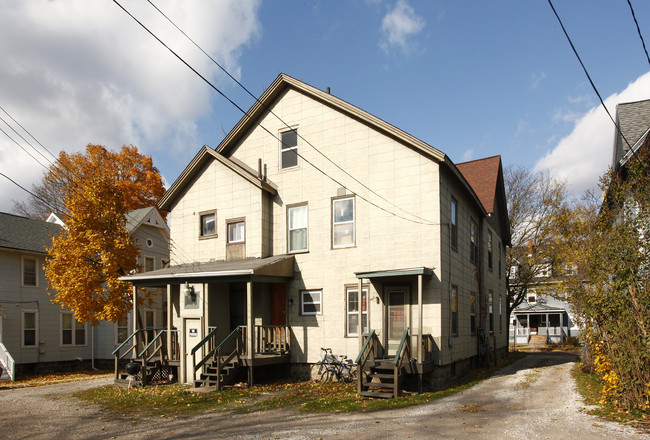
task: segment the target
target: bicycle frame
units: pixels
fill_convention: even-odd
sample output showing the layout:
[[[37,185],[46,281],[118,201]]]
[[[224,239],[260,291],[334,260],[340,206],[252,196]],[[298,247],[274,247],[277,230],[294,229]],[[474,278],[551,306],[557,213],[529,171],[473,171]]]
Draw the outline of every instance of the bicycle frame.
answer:
[[[321,376],[324,374],[330,373],[334,375],[337,380],[353,380],[353,373],[350,368],[345,362],[334,357],[330,349],[320,348],[324,353],[323,359],[319,363],[318,375]]]

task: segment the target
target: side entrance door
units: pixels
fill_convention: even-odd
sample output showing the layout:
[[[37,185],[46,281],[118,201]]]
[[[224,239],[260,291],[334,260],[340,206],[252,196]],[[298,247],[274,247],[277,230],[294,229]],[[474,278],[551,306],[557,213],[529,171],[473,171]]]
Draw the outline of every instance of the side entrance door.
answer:
[[[388,356],[394,356],[404,332],[409,325],[409,289],[405,287],[390,287],[385,289],[386,309],[386,331],[387,339],[386,344]]]

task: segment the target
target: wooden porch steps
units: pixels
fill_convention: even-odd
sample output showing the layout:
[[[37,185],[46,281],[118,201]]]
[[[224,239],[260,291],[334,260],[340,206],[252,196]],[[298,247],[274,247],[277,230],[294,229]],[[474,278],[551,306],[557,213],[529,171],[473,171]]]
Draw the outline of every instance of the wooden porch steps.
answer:
[[[362,380],[359,395],[364,397],[381,398],[391,398],[399,394],[402,374],[401,370],[395,383],[394,364],[394,359],[377,359],[369,364],[369,368],[361,373]]]
[[[528,347],[531,348],[542,348],[547,346],[547,339],[546,335],[531,335],[528,343]]]
[[[230,361],[227,365],[222,365],[222,370],[221,374],[218,373],[216,360],[209,360],[204,366],[204,372],[200,374],[200,379],[194,381],[194,388],[215,386],[219,388],[222,386],[231,384],[239,375],[243,366],[239,360],[236,358]]]

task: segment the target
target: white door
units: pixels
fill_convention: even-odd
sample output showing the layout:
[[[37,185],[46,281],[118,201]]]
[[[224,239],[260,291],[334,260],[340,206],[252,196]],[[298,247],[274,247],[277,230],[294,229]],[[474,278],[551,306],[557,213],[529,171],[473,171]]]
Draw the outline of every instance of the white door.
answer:
[[[185,336],[184,346],[185,348],[185,383],[192,384],[200,375],[200,370],[195,374],[193,370],[193,357],[191,353],[192,349],[202,340],[202,333],[201,318],[184,318]],[[202,359],[203,354],[203,350],[202,348],[195,353],[194,357],[197,363]]]

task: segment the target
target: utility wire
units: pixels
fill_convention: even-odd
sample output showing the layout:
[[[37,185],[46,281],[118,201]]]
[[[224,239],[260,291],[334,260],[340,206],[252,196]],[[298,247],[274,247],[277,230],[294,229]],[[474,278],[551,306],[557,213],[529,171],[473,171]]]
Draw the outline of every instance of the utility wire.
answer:
[[[242,108],[200,73],[172,49],[126,9],[116,0],[112,1],[117,5],[128,15],[173,55],[207,84],[234,106],[247,117],[252,120],[255,124],[281,143],[283,142],[274,134],[260,123],[253,120],[249,113]],[[407,218],[389,210],[359,194],[355,194],[361,199],[365,201],[369,204],[391,215],[413,223],[425,225],[436,225],[436,223],[430,222],[422,222]],[[342,187],[349,189],[342,183],[322,170],[299,153],[295,153],[307,163],[326,177]]]
[[[291,129],[291,126],[286,122],[269,107],[265,104],[226,69],[208,53],[193,39],[176,24],[173,20],[154,4],[152,0],[147,0],[148,3],[166,19],[199,50],[226,74],[230,78],[260,105],[267,111],[283,124],[286,128]],[[335,162],[305,138],[296,130],[296,133],[299,138],[329,162],[364,188],[381,199],[403,212],[427,223],[431,222],[421,217],[398,206],[375,191],[359,180]]]
[[[37,143],[46,151],[56,160],[58,158],[54,154],[37,139],[33,136],[31,132],[28,130],[11,116],[2,106],[0,106],[0,110],[1,110],[15,123],[21,128]]]
[[[631,146],[618,125],[605,105],[603,100],[589,74],[576,49],[563,24],[551,0],[547,0],[560,25],[574,53],[581,65],[594,91],[598,97],[602,106],[612,122],[616,128],[621,137],[625,142],[628,146],[633,155],[636,155]]]
[[[645,53],[648,62],[650,65],[650,57],[646,48],[645,42],[642,35],[633,7],[630,0],[627,0],[630,10],[636,26],[637,32],[642,43],[643,49]]]
[[[5,131],[1,128],[0,127],[0,132],[1,132],[15,144],[20,148],[42,167],[46,170],[49,168],[41,162],[33,155],[19,143],[14,139]]]
[[[29,194],[33,197],[43,202],[46,206],[51,207],[51,205],[45,200],[22,186],[6,175],[1,172],[0,171],[0,176],[4,177],[16,186]]]

